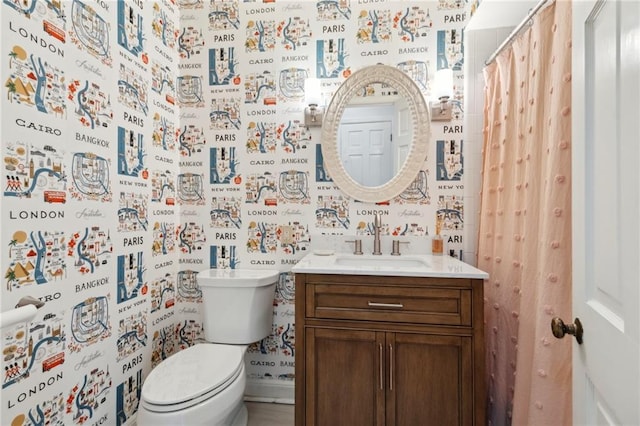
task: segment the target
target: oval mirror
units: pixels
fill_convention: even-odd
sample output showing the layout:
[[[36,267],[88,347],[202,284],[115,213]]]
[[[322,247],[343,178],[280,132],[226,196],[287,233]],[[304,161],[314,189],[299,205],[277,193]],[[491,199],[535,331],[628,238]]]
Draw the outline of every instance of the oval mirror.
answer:
[[[430,113],[420,89],[412,79],[402,71],[388,65],[373,65],[358,70],[345,80],[335,93],[326,111],[323,123],[321,144],[325,169],[338,187],[349,196],[362,202],[379,202],[389,200],[404,191],[417,176],[427,156],[430,139]]]

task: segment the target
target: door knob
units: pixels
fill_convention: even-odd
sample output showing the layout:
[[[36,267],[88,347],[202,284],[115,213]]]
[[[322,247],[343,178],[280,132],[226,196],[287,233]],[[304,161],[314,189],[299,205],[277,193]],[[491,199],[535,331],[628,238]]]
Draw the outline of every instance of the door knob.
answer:
[[[575,318],[575,319],[573,324],[565,324],[561,318],[555,317],[551,321],[551,327],[553,335],[558,339],[562,338],[567,334],[574,335],[579,345],[583,343],[583,328],[579,318]]]

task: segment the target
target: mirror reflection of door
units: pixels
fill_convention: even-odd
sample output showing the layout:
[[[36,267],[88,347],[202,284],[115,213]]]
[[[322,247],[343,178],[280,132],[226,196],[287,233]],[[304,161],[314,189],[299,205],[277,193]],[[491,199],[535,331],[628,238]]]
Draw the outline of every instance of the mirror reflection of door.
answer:
[[[395,165],[394,176],[400,171],[409,153],[411,146],[413,134],[413,125],[408,104],[405,102],[400,103],[396,103],[395,111],[397,119],[397,131],[395,132],[396,146]]]
[[[406,124],[403,130],[401,115],[393,103],[384,104],[350,105],[345,109],[340,123],[338,139],[340,156],[344,167],[348,174],[358,183],[364,186],[373,187],[384,185],[392,179],[405,161],[411,139],[410,132],[406,132]],[[399,142],[393,139],[400,138]]]
[[[375,122],[366,122],[342,124],[340,129],[341,157],[347,173],[357,182],[362,185],[372,187],[384,184],[393,176],[392,172],[393,166],[390,146],[391,132],[391,121],[377,121]]]

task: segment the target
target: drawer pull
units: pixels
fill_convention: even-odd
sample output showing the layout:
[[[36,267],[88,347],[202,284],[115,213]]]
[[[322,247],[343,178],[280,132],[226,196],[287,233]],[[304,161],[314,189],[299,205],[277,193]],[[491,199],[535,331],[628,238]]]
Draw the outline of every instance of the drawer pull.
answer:
[[[374,302],[368,301],[368,306],[371,307],[394,308],[401,309],[405,306],[404,305],[400,303],[384,303]]]

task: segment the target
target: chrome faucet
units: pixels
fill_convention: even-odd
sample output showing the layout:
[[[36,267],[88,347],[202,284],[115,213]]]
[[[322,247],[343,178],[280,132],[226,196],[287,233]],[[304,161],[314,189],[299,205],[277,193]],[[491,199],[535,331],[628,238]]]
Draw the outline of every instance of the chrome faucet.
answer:
[[[382,222],[380,214],[376,211],[374,218],[374,244],[373,255],[381,255],[380,231],[382,226]]]

